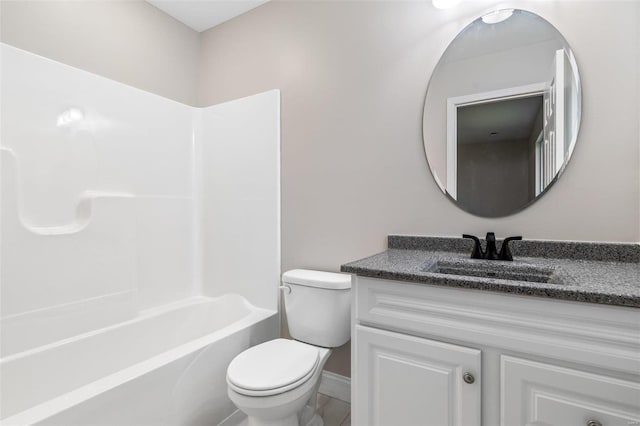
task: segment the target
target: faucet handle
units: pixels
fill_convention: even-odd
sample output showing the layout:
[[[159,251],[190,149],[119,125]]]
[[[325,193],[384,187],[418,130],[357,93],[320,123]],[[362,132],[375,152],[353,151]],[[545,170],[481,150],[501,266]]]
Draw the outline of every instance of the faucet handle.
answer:
[[[467,234],[463,234],[462,237],[466,239],[470,239],[474,240],[474,247],[471,256],[472,259],[482,259],[484,258],[484,254],[482,250],[480,241],[478,237],[471,235]]]
[[[512,254],[509,247],[509,242],[512,241],[518,240],[522,240],[522,236],[513,236],[504,239],[501,248],[499,256],[499,260],[510,261],[514,260],[513,259]]]

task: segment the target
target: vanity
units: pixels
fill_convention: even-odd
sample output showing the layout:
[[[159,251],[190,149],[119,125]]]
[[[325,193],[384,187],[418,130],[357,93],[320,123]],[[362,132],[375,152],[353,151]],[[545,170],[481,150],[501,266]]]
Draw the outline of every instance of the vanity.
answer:
[[[542,241],[513,241],[513,262],[470,259],[473,243],[459,238],[388,236],[388,251],[343,265],[341,270],[354,275],[352,306],[352,425],[434,426],[445,425],[476,426],[485,425],[624,426],[640,424],[640,265],[640,246],[631,244],[570,243]]]

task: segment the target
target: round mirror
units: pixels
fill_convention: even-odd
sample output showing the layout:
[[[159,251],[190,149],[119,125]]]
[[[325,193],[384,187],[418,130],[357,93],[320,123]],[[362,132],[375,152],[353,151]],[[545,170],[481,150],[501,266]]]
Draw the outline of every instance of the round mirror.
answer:
[[[510,215],[526,207],[546,192],[562,173],[574,149],[581,116],[581,95],[579,75],[574,56],[564,37],[548,22],[536,14],[522,10],[504,9],[486,15],[473,21],[451,42],[435,68],[427,90],[423,120],[424,148],[431,171],[441,190],[461,208],[477,216],[496,217]]]

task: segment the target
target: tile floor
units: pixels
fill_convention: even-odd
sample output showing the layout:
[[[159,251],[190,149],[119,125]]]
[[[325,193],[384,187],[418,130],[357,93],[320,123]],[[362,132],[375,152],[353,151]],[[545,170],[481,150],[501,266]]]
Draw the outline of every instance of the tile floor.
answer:
[[[324,423],[324,426],[351,426],[351,417],[350,404],[330,397],[322,394],[318,394],[317,401],[317,406],[318,412],[323,419]]]

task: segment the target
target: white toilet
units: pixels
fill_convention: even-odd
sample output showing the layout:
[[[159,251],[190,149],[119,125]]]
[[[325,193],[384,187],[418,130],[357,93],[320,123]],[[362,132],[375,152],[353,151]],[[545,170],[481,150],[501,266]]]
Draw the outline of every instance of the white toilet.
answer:
[[[285,297],[284,302],[290,333],[294,340],[277,339],[249,348],[234,358],[227,369],[228,395],[237,407],[248,416],[248,425],[253,426],[323,426],[323,421],[315,411],[315,401],[323,367],[333,348],[347,343],[350,338],[350,301],[351,275],[298,269],[285,272],[282,278]]]

